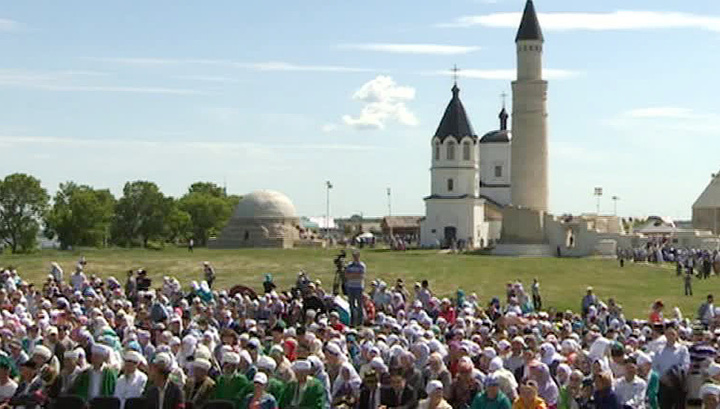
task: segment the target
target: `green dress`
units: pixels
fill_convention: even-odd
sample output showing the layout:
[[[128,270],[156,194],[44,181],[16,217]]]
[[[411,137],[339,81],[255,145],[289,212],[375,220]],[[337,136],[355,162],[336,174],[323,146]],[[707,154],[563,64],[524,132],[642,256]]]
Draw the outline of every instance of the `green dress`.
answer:
[[[489,399],[485,392],[476,394],[475,398],[473,400],[471,405],[471,409],[510,409],[512,405],[507,397],[504,393],[500,391],[495,399]]]
[[[306,386],[304,391],[297,406],[297,409],[322,409],[328,407],[324,387],[320,381],[312,377],[308,377],[306,381]],[[299,386],[297,381],[293,381],[286,386],[279,403],[280,409],[291,408],[293,399]]]
[[[650,409],[658,409],[658,402],[659,380],[659,376],[657,372],[651,369],[648,379],[647,387],[646,392],[646,399],[648,402]]]
[[[236,408],[239,408],[241,403],[245,396],[245,392],[249,386],[252,386],[246,377],[238,372],[232,375],[221,375],[217,380],[213,396],[213,399],[228,400],[235,403]]]
[[[117,373],[108,367],[104,367],[102,370],[101,382],[100,387],[99,397],[109,397],[113,396],[117,379]],[[89,368],[79,374],[70,390],[71,394],[79,396],[86,400],[88,400],[90,381],[90,374],[93,368]]]

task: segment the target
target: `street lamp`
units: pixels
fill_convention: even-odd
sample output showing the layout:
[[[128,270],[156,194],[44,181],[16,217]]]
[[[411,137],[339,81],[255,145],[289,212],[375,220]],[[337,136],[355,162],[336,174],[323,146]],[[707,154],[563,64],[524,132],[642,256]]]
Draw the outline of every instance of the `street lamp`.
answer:
[[[594,190],[594,196],[598,197],[597,198],[597,206],[596,204],[597,211],[596,213],[599,217],[600,213],[600,199],[603,194],[603,188],[601,187],[595,187]]]
[[[328,249],[330,246],[330,190],[334,187],[330,181],[326,181],[326,237]]]
[[[617,216],[617,202],[621,199],[617,196],[612,196],[612,200],[614,201],[614,215]]]

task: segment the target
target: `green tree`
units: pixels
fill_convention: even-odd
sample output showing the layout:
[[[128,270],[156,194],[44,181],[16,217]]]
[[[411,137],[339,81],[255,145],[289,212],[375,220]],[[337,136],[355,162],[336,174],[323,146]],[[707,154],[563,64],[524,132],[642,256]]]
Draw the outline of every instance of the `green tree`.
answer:
[[[123,196],[119,199],[115,208],[115,217],[113,231],[113,237],[117,244],[131,245],[139,242],[143,247],[147,247],[148,241],[164,239],[166,218],[173,206],[173,199],[164,196],[156,184],[148,181],[136,181],[126,183],[123,189]]]
[[[192,236],[199,245],[206,245],[210,236],[217,235],[227,222],[240,199],[240,196],[226,196],[225,189],[211,182],[196,182],[191,185],[187,194],[178,201],[179,208],[186,212],[190,215],[192,223]]]
[[[97,190],[85,185],[78,185],[73,182],[60,183],[59,189],[54,198],[53,205],[46,218],[46,235],[50,238],[57,236],[62,249],[66,249],[72,246],[102,246],[106,238],[113,219],[115,204],[115,199],[108,189]]]
[[[168,241],[175,242],[186,240],[192,233],[192,220],[190,214],[185,211],[180,209],[177,205],[177,203],[173,203],[172,208],[168,214],[165,226],[165,236]]]
[[[11,249],[12,253],[32,251],[35,247],[37,235],[40,229],[40,224],[48,205],[49,197],[47,192],[41,185],[39,180],[27,174],[16,173],[7,176],[0,183],[0,237]]]

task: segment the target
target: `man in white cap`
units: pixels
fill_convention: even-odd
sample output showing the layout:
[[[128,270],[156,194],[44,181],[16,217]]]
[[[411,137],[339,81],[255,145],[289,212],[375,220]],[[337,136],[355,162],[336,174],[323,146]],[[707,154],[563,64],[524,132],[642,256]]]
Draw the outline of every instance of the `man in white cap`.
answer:
[[[702,409],[717,409],[719,405],[720,401],[720,385],[709,383],[702,385],[700,392],[700,397],[702,400]]]
[[[196,358],[191,363],[191,372],[192,376],[188,378],[184,388],[184,392],[187,402],[192,403],[194,408],[202,408],[209,399],[210,401],[215,389],[215,382],[208,375],[212,365],[209,360],[202,358]]]
[[[145,396],[148,402],[148,409],[180,409],[184,407],[184,395],[180,386],[168,379],[172,370],[173,362],[171,356],[165,352],[160,352],[155,356],[151,365],[150,364],[149,379],[152,385],[146,389]]]
[[[241,406],[243,408],[277,408],[278,404],[276,398],[271,394],[266,391],[266,389],[268,382],[268,378],[266,374],[262,372],[258,372],[253,379],[253,387],[252,391],[246,395]]]
[[[323,409],[329,407],[328,401],[323,384],[315,378],[310,376],[312,369],[310,362],[306,360],[296,360],[293,364],[293,371],[295,372],[296,380],[288,384],[279,403],[281,408],[300,409]]]
[[[265,389],[269,393],[278,401],[281,399],[283,391],[285,387],[285,383],[273,376],[276,369],[277,365],[274,359],[266,355],[260,355],[256,365],[259,373],[264,373],[267,377],[267,383]]]
[[[78,365],[78,361],[80,356],[79,349],[65,351],[63,355],[63,365],[60,374],[55,379],[50,389],[50,396],[55,397],[62,395],[67,394],[82,370]]]
[[[221,361],[223,373],[217,380],[213,397],[213,399],[229,400],[235,402],[239,406],[239,400],[242,396],[241,394],[249,387],[249,380],[242,374],[238,370],[240,362],[240,355],[234,352],[227,352],[222,355]]]
[[[80,374],[77,378],[71,390],[73,395],[77,395],[83,398],[88,402],[96,397],[104,397],[113,396],[117,379],[117,373],[106,364],[112,352],[111,347],[101,344],[94,344],[91,350],[91,366]]]
[[[120,399],[122,408],[126,400],[130,398],[141,397],[145,388],[147,381],[147,375],[137,369],[139,364],[144,362],[144,357],[139,352],[131,350],[124,353],[123,357],[124,361],[123,369],[123,373],[119,378],[115,387],[114,396]]]

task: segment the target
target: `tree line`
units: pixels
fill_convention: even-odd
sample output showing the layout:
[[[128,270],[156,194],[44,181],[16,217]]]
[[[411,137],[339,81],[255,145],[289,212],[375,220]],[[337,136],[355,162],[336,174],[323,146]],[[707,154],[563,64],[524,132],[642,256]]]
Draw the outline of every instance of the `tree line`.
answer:
[[[121,197],[117,198],[107,189],[98,189],[70,181],[60,184],[58,190],[52,199],[39,180],[31,175],[16,172],[0,180],[0,241],[14,253],[33,251],[37,246],[37,239],[40,233],[49,239],[57,239],[62,250],[78,246],[104,247],[112,245],[125,247],[184,242],[192,238],[199,247],[205,245],[211,236],[218,234],[230,217],[241,197],[227,194],[225,189],[211,182],[194,182],[182,197],[176,198],[165,195],[155,183],[148,181],[134,181],[125,183]]]

